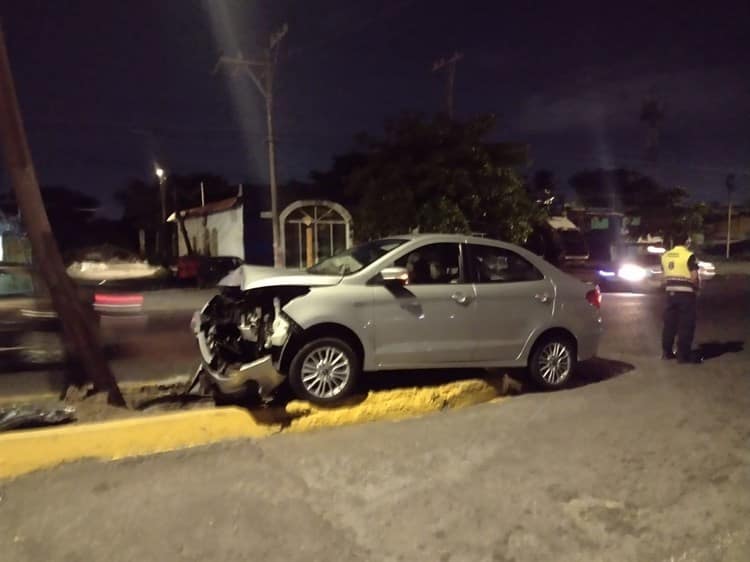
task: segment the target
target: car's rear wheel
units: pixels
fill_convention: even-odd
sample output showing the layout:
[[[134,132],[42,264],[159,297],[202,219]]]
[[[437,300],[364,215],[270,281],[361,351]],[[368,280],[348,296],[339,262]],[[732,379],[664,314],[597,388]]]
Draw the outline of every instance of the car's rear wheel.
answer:
[[[312,341],[301,347],[292,360],[289,371],[289,383],[294,393],[298,398],[322,405],[332,405],[350,395],[355,387],[361,373],[361,361],[350,345],[342,339],[331,337],[324,337]]]
[[[535,384],[542,388],[551,390],[561,388],[567,385],[573,376],[577,361],[575,342],[569,336],[562,334],[553,334],[544,337],[536,345],[529,359],[529,372]]]

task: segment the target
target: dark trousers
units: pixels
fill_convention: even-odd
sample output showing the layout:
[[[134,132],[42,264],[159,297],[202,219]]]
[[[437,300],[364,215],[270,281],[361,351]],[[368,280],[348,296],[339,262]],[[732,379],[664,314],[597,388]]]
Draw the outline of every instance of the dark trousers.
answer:
[[[664,314],[664,322],[662,336],[662,349],[665,354],[672,354],[675,337],[678,337],[678,351],[677,356],[679,360],[690,361],[696,320],[696,293],[678,292],[673,293],[667,293],[667,302]]]

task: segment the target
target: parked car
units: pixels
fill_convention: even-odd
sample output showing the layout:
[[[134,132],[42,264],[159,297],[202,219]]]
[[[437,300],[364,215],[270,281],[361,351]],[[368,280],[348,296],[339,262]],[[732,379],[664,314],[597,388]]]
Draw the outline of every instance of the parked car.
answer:
[[[26,366],[40,364],[56,364],[65,361],[65,353],[61,338],[59,321],[44,290],[32,270],[28,266],[16,265],[0,265],[0,363],[9,366]]]
[[[642,251],[625,252],[623,256],[603,266],[597,273],[599,286],[604,290],[619,290],[633,292],[648,292],[658,290],[662,284],[661,252],[647,252],[645,246]]]
[[[574,375],[577,362],[595,356],[602,328],[599,289],[574,279],[532,253],[514,245],[488,239],[458,235],[433,234],[400,236],[368,242],[321,261],[306,271],[280,271],[243,265],[222,281],[222,291],[193,316],[192,324],[203,361],[196,377],[219,394],[236,394],[255,387],[266,398],[286,379],[297,397],[324,405],[337,402],[352,392],[362,371],[480,367],[527,367],[535,383],[550,390],[565,386]]]
[[[239,258],[231,256],[211,256],[190,255],[178,257],[175,275],[178,281],[194,283],[200,288],[214,286],[224,277],[230,272],[242,265],[243,261]]]
[[[169,270],[159,265],[151,264],[129,250],[108,244],[104,244],[79,250],[69,257],[71,262],[67,269],[68,274],[80,287],[93,287],[106,290],[117,291],[138,291],[156,288],[164,286],[169,279]]]

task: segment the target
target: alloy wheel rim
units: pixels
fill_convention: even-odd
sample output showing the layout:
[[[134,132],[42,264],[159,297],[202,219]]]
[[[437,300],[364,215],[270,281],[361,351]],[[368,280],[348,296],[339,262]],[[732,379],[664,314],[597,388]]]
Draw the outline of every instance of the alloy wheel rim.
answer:
[[[553,342],[546,345],[541,352],[539,362],[539,371],[541,376],[547,383],[554,384],[559,384],[567,378],[571,370],[571,355],[568,347],[561,343],[557,342]]]
[[[314,349],[304,359],[301,369],[301,382],[306,391],[318,398],[330,398],[340,394],[349,380],[351,373],[351,366],[348,358],[345,353],[336,347],[328,346]]]

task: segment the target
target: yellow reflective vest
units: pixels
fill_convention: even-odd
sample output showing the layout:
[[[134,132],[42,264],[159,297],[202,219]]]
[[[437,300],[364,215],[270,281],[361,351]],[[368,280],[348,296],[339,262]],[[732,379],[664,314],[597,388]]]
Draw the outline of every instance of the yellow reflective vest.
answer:
[[[688,263],[693,254],[685,246],[677,246],[663,254],[661,258],[666,290],[680,292],[695,292],[695,287],[692,281],[692,275]]]

